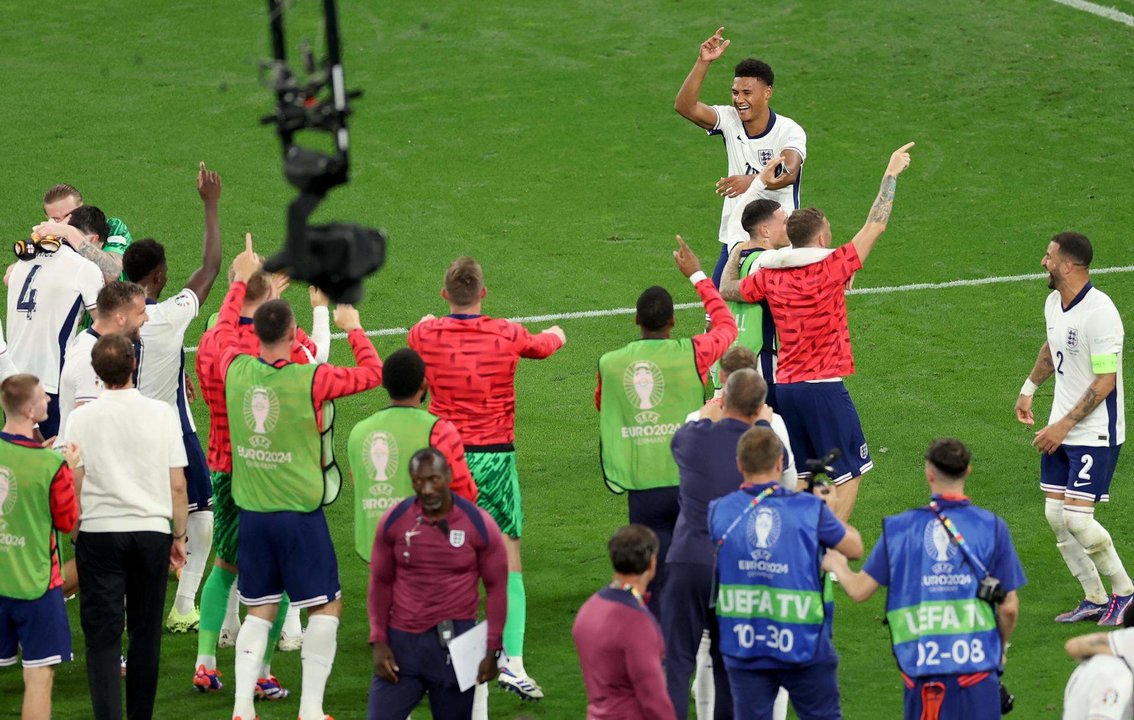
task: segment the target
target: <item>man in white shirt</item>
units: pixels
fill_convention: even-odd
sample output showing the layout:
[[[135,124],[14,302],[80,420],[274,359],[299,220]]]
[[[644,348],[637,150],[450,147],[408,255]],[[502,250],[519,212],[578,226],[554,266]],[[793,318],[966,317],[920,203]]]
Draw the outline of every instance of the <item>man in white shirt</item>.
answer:
[[[166,402],[177,410],[187,458],[186,478],[188,501],[188,560],[180,575],[175,599],[165,625],[173,633],[185,633],[197,628],[200,617],[196,604],[196,596],[212,544],[213,524],[211,480],[207,463],[191,414],[186,386],[184,340],[189,324],[197,317],[201,303],[205,302],[220,271],[222,258],[218,206],[221,190],[221,177],[201,163],[197,178],[197,189],[203,203],[205,216],[201,265],[189,275],[180,292],[158,303],[167,282],[168,269],[164,247],[149,237],[131,244],[123,254],[123,271],[130,281],[138,283],[144,290],[149,319],[141,329],[141,348],[138,360],[137,386],[142,395]]]
[[[84,589],[79,613],[85,637],[88,681],[95,720],[120,720],[122,714],[120,663],[125,605],[130,607],[129,680],[126,686],[126,704],[129,717],[150,718],[153,712],[158,676],[162,622],[169,564],[184,565],[187,515],[184,468],[187,463],[177,414],[168,404],[142,396],[133,386],[135,356],[132,341],[119,333],[101,336],[92,348],[91,363],[105,388],[98,398],[70,413],[65,431],[83,449],[75,477],[80,504],[80,531],[76,545],[77,570]]]
[[[1048,425],[1034,434],[1033,446],[1041,453],[1040,486],[1045,495],[1045,515],[1056,536],[1057,545],[1071,573],[1081,582],[1085,597],[1075,609],[1056,616],[1057,623],[1097,619],[1099,626],[1120,626],[1134,598],[1134,586],[1119,557],[1109,532],[1093,517],[1096,503],[1109,501],[1109,487],[1125,436],[1122,360],[1124,333],[1121,319],[1111,298],[1090,283],[1089,267],[1094,255],[1089,239],[1079,233],[1063,232],[1051,238],[1041,264],[1049,274],[1049,287],[1053,290],[1045,304],[1047,338],[1015,404],[1018,421],[1034,426],[1033,393],[1050,376],[1056,381]],[[1111,593],[1108,597],[1100,576],[1105,575],[1111,582]]]
[[[58,399],[60,418],[60,428],[55,440],[55,448],[62,448],[65,443],[65,430],[68,417],[75,409],[95,399],[101,393],[102,385],[91,363],[91,351],[96,341],[104,334],[115,333],[124,335],[134,342],[139,341],[140,329],[148,319],[143,288],[133,283],[114,281],[103,287],[98,293],[96,319],[92,326],[75,337],[69,345],[59,382]]]
[[[1065,690],[1063,720],[1132,720],[1134,716],[1134,676],[1129,663],[1134,662],[1134,628],[1126,627],[1119,630],[1076,637],[1066,641],[1065,650],[1072,658],[1082,661],[1070,677]]]
[[[722,249],[712,278],[717,286],[731,247],[748,239],[741,222],[743,211],[748,202],[761,197],[777,201],[788,216],[798,207],[802,165],[806,156],[806,133],[794,120],[774,112],[768,104],[773,94],[774,72],[765,62],[749,58],[736,65],[732,91],[733,104],[709,106],[700,101],[701,89],[711,63],[720,58],[731,42],[722,38],[723,27],[700,46],[699,57],[680,89],[674,104],[676,112],[713,135],[720,135],[724,140],[728,161],[728,176],[717,181],[717,193],[724,197],[719,232]],[[753,183],[755,176],[770,163],[778,166],[773,179],[765,183]]]
[[[40,431],[44,438],[53,438],[59,431],[59,380],[68,345],[79,326],[83,310],[93,311],[99,291],[105,282],[98,267],[78,254],[66,241],[52,253],[39,252],[31,260],[21,260],[12,266],[8,275],[7,320],[8,350],[13,364],[18,370],[39,376],[49,396],[48,419],[40,424]]]

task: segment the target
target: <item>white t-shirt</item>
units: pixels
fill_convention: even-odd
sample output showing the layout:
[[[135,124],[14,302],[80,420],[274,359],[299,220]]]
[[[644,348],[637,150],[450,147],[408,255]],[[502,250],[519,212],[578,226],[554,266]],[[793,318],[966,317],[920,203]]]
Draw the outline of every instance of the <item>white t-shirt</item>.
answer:
[[[141,328],[141,349],[138,360],[137,386],[142,395],[165,402],[177,409],[184,430],[195,432],[196,428],[188,409],[189,405],[184,382],[185,370],[184,338],[189,325],[199,312],[199,300],[191,289],[183,289],[177,294],[159,303],[147,300],[147,321]]]
[[[757,174],[770,162],[789,148],[796,151],[806,160],[806,134],[801,126],[792,119],[770,111],[769,126],[763,134],[749,137],[735,108],[729,104],[712,106],[717,115],[717,122],[709,135],[720,134],[724,140],[728,162],[728,175]],[[762,197],[779,202],[785,213],[790,215],[798,206],[802,165],[793,184],[777,190],[759,190],[754,186],[737,198],[724,198],[718,240],[731,246],[749,238],[739,224],[744,208],[753,200]]]
[[[2,329],[0,329],[0,383],[9,376],[19,373],[18,369],[14,366],[3,335]]]
[[[7,300],[7,338],[13,364],[23,372],[37,375],[48,393],[56,394],[67,345],[77,330],[83,308],[94,310],[97,296],[104,283],[103,274],[95,264],[79,255],[68,245],[64,244],[52,255],[38,255],[34,260],[17,262],[10,275]]]
[[[1059,292],[1054,290],[1048,297],[1045,306],[1047,337],[1055,372],[1055,388],[1049,424],[1065,417],[1080,400],[1096,376],[1093,363],[1111,363],[1114,368],[1099,373],[1116,372],[1116,386],[1112,395],[1102,401],[1093,412],[1074,426],[1063,441],[1067,445],[1100,447],[1121,445],[1125,439],[1125,423],[1122,372],[1123,324],[1115,306],[1108,295],[1088,284],[1067,310],[1063,310]]]
[[[142,396],[135,388],[103,391],[97,399],[73,411],[67,420],[66,436],[80,447],[80,465],[85,471],[80,494],[80,521],[83,532],[129,532],[148,531],[169,533],[172,516],[172,499],[169,469],[188,465],[180,425],[175,410],[166,403]]]
[[[1080,664],[1070,676],[1065,690],[1063,720],[1132,720],[1134,713],[1132,706],[1132,691],[1134,687],[1134,677],[1126,661],[1119,657],[1107,655],[1096,655]]]
[[[56,448],[64,447],[65,441],[64,432],[69,415],[79,406],[92,401],[100,395],[103,389],[103,384],[94,371],[91,361],[92,349],[99,336],[93,329],[88,328],[72,339],[67,351],[63,369],[60,375],[58,392],[60,413],[59,430],[55,443]]]

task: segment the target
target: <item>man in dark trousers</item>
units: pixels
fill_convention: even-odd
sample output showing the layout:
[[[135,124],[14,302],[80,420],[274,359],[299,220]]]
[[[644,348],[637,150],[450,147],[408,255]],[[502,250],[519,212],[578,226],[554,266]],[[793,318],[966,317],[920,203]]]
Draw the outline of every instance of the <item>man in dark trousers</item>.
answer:
[[[447,646],[450,639],[475,627],[479,601],[479,582],[483,582],[486,594],[487,652],[478,669],[477,684],[487,682],[497,677],[507,605],[508,563],[502,533],[490,514],[450,491],[452,476],[444,455],[433,447],[415,451],[408,464],[415,496],[390,509],[380,522],[373,549],[368,604],[375,673],[371,684],[367,720],[404,720],[427,693],[435,720],[467,720],[472,714],[474,690],[460,691]]]
[[[637,524],[619,529],[607,544],[615,574],[611,584],[591,596],[578,612],[572,631],[581,666],[588,699],[587,717],[626,720],[654,720],[673,716],[673,708],[665,691],[665,675],[662,667],[665,655],[665,647],[658,624],[646,607],[642,596],[657,567],[659,543],[656,534],[647,527]]]

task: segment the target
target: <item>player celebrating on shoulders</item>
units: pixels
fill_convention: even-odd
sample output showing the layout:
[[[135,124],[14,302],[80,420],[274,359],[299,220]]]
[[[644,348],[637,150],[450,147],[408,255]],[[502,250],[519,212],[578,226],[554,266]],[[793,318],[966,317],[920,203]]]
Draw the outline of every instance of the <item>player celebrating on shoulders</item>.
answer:
[[[123,256],[123,270],[127,277],[144,288],[148,320],[141,330],[141,346],[137,366],[137,388],[142,395],[167,402],[178,411],[188,463],[185,473],[188,499],[187,550],[188,559],[180,575],[176,596],[165,625],[173,633],[189,632],[198,626],[200,617],[196,604],[196,596],[211,548],[213,531],[212,492],[208,468],[190,411],[185,379],[184,334],[209,294],[221,267],[221,238],[218,214],[221,180],[218,174],[207,170],[202,161],[197,177],[197,190],[204,204],[205,226],[202,244],[202,264],[189,276],[180,292],[161,302],[157,302],[167,283],[168,271],[164,247],[152,239],[144,239],[129,246]]]
[[[238,555],[244,560],[238,582],[241,600],[249,609],[237,641],[234,719],[251,720],[255,715],[253,703],[256,680],[282,595],[286,590],[295,606],[310,610],[302,660],[303,683],[298,720],[323,720],[323,693],[334,661],[342,602],[336,557],[322,506],[338,497],[338,479],[333,457],[325,457],[333,415],[332,400],[377,387],[381,381],[381,359],[362,329],[357,310],[342,304],[335,309],[335,323],[347,333],[358,367],[294,364],[290,359],[296,333],[294,315],[285,301],[275,300],[260,305],[252,320],[260,345],[259,358],[239,352],[238,323],[248,280],[262,267],[248,234],[245,251],[234,260],[235,280],[222,306],[216,329],[222,350],[219,365],[223,377],[233,455],[232,498],[241,510]]]
[[[1047,338],[1015,404],[1017,420],[1034,426],[1033,395],[1038,386],[1054,375],[1056,385],[1048,426],[1035,433],[1033,444],[1041,453],[1040,486],[1045,494],[1045,516],[1056,535],[1057,545],[1070,571],[1080,582],[1086,597],[1074,610],[1056,616],[1057,623],[1096,619],[1101,626],[1120,626],[1134,596],[1134,586],[1117,553],[1109,533],[1094,516],[1095,504],[1109,500],[1109,488],[1125,434],[1122,376],[1123,323],[1111,298],[1090,283],[1089,267],[1094,255],[1089,239],[1079,233],[1065,232],[1052,237],[1041,263],[1049,275],[1050,292],[1045,305]],[[1109,601],[1099,573],[1110,579],[1112,592]]]
[[[544,359],[565,345],[565,335],[557,325],[534,335],[519,324],[482,315],[480,306],[487,293],[480,265],[471,256],[456,259],[447,270],[441,295],[450,303],[450,315],[440,318],[428,316],[411,328],[407,342],[426,362],[426,377],[433,396],[429,411],[455,425],[464,441],[468,465],[478,489],[478,504],[491,515],[503,531],[508,554],[508,613],[504,633],[504,648],[509,660],[499,679],[500,686],[527,699],[541,699],[544,693],[526,671],[522,661],[526,615],[526,596],[523,583],[520,547],[523,519],[514,444],[515,396],[515,375],[519,358]]]
[[[873,467],[856,408],[841,380],[855,371],[846,312],[845,288],[889,223],[898,176],[909,166],[911,142],[892,153],[879,191],[864,225],[850,242],[832,251],[828,249],[832,239],[830,225],[823,213],[813,208],[797,211],[787,220],[787,231],[792,247],[763,253],[758,262],[760,271],[741,280],[739,293],[745,302],[756,303],[766,299],[781,340],[776,378],[778,410],[787,425],[793,451],[802,461],[821,458],[836,447],[842,454],[834,463],[836,492],[831,508],[842,521],[849,519],[856,500],[861,476]],[[800,472],[801,480],[810,473]]]
[[[773,111],[768,104],[773,94],[774,73],[768,64],[756,59],[745,59],[736,66],[732,90],[733,104],[709,106],[700,101],[701,89],[711,63],[721,57],[731,41],[722,39],[723,26],[700,46],[699,57],[679,90],[673,107],[681,116],[724,140],[728,162],[728,176],[717,181],[717,193],[724,197],[719,234],[722,249],[712,278],[718,286],[730,248],[749,238],[742,226],[742,213],[750,201],[763,197],[778,202],[788,216],[798,207],[802,165],[806,156],[806,134],[796,122]],[[755,176],[768,166],[772,167],[772,176],[756,180]]]

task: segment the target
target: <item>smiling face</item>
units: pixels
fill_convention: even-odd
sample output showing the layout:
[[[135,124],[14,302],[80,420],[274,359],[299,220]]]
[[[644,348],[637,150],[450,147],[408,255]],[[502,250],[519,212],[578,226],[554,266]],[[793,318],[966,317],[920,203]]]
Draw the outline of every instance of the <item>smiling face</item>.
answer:
[[[754,77],[735,77],[732,87],[732,102],[737,111],[742,122],[747,122],[757,119],[767,110],[773,89],[761,80]]]
[[[1049,289],[1057,290],[1069,269],[1068,265],[1075,265],[1062,255],[1059,245],[1055,242],[1050,242],[1041,261],[1041,266],[1049,273],[1048,284]]]

